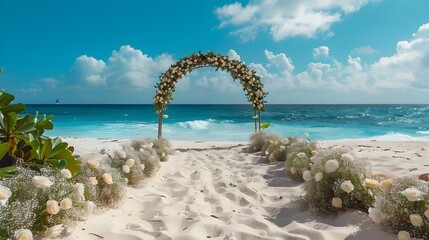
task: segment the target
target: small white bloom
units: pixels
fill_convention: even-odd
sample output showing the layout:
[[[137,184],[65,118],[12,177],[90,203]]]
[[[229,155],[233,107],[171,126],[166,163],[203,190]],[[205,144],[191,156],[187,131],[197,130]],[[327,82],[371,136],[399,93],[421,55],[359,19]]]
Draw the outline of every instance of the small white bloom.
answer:
[[[332,206],[336,208],[342,208],[342,199],[337,197],[333,197],[335,198],[332,198]]]
[[[274,145],[279,145],[279,143],[280,142],[276,141],[275,140]]]
[[[267,151],[265,151],[265,155],[269,155],[269,152]]]
[[[63,177],[67,179],[69,179],[73,176],[72,175],[70,171],[71,170],[65,169],[63,169],[60,171]]]
[[[143,153],[145,151],[142,147],[141,149],[140,147],[139,152]]]
[[[304,171],[303,174],[303,179],[306,181],[310,181],[312,178],[311,172],[307,170],[308,171]]]
[[[144,164],[140,164],[140,167],[142,171],[145,169],[145,165]]]
[[[402,191],[402,195],[403,195],[410,201],[421,201],[423,198],[424,193],[421,191],[415,188],[407,188],[406,190]]]
[[[154,144],[152,143],[154,142],[151,142],[148,144],[149,148],[152,148]]]
[[[423,221],[422,217],[418,214],[412,214],[408,217],[410,218],[410,222],[411,222],[413,226],[418,227],[422,226],[423,225]]]
[[[328,160],[325,164],[325,171],[328,173],[335,172],[339,167],[339,162],[335,159],[331,159],[333,160]]]
[[[269,143],[272,144],[275,142],[273,140],[269,140]]]
[[[387,179],[382,181],[381,180],[379,187],[380,189],[384,191],[388,191],[391,188],[393,180],[391,179]]]
[[[374,189],[379,187],[380,185],[380,184],[377,180],[369,179],[365,179],[364,182],[365,182],[365,186],[369,188],[373,188]]]
[[[119,157],[119,158],[123,159],[126,158],[126,152],[122,150],[120,151],[117,152],[117,153]]]
[[[300,158],[305,158],[306,156],[307,155],[303,152],[299,152],[296,156]]]
[[[290,170],[290,171],[292,174],[296,174],[297,170],[295,167],[291,167]]]
[[[351,182],[350,180],[348,180],[344,181],[341,185],[341,189],[346,192],[349,193],[353,191],[354,190],[354,186]]]
[[[280,146],[279,148],[279,152],[280,150],[281,152],[286,150],[286,147],[284,146]]]
[[[63,224],[58,224],[60,225],[56,225],[48,229],[48,231],[46,233],[46,237],[49,238],[53,238],[51,239],[57,238],[62,234],[65,229],[63,226]]]
[[[46,210],[49,214],[53,215],[57,214],[60,210],[61,209],[60,206],[59,206],[57,201],[53,200],[48,200],[46,204]]]
[[[399,231],[397,236],[398,238],[398,240],[411,240],[411,236],[409,232],[405,231]]]
[[[379,209],[375,208],[369,208],[368,211],[369,215],[368,215],[372,221],[378,224],[380,224],[382,220],[382,213]]]
[[[98,181],[96,177],[89,177],[89,183],[94,186],[98,184]]]
[[[312,157],[313,156],[317,154],[317,151],[316,150],[312,150],[311,153]]]
[[[165,113],[162,117],[165,119],[169,118],[168,117],[167,113],[166,115]]]
[[[130,167],[127,165],[123,165],[122,167],[122,171],[125,173],[129,173],[130,171]]]
[[[289,143],[289,140],[286,138],[282,140],[282,143],[286,145]]]
[[[85,214],[89,215],[90,214],[95,210],[96,206],[94,202],[90,201],[86,201],[84,204],[84,207],[83,208],[85,212]]]
[[[346,154],[342,154],[341,157],[342,160],[351,162],[352,160],[353,162],[354,158],[351,154],[345,153]]]
[[[47,189],[48,188],[52,185],[53,185],[53,182],[48,179],[47,177],[43,176],[34,176],[32,180],[33,185],[34,185],[39,188],[43,189]]]
[[[8,200],[11,196],[12,194],[11,190],[7,187],[3,186],[0,185],[0,206],[4,206]]]
[[[309,139],[310,135],[306,132],[304,134],[304,138]]]
[[[323,176],[324,175],[320,172],[319,172],[315,174],[315,179],[317,182],[322,180]]]
[[[108,173],[104,173],[102,176],[103,179],[105,183],[109,185],[113,183],[112,176]]]
[[[14,232],[14,236],[16,240],[33,240],[33,236],[31,231],[28,229],[20,229]]]
[[[79,201],[83,201],[85,200],[84,193],[84,185],[81,183],[76,183],[75,185],[74,183],[72,194],[75,199]]]
[[[163,157],[164,159],[166,155],[163,151],[161,154],[162,159]]]
[[[135,162],[135,160],[130,158],[130,160],[129,158],[126,162],[126,165],[131,168],[132,167],[134,166]]]
[[[92,159],[88,161],[87,160],[87,164],[89,168],[93,169],[97,169],[99,167],[100,163],[98,160],[94,160]]]
[[[424,212],[425,217],[429,219],[429,209]]]
[[[64,198],[60,203],[60,205],[61,209],[66,210],[72,208],[72,200],[69,198]]]

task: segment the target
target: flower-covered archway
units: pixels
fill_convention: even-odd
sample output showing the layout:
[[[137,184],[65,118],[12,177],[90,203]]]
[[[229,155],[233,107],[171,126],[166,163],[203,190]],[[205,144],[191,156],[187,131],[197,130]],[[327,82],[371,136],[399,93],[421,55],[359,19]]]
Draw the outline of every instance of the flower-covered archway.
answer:
[[[154,106],[158,116],[158,138],[161,138],[162,134],[162,123],[163,113],[167,108],[167,104],[173,100],[172,94],[176,89],[176,81],[195,69],[206,67],[212,67],[216,68],[216,71],[220,69],[229,73],[234,80],[239,79],[248,100],[252,105],[254,112],[255,130],[260,130],[260,111],[264,111],[264,97],[268,94],[263,91],[263,85],[259,76],[257,76],[256,71],[250,69],[242,62],[213,52],[203,53],[200,52],[196,54],[194,53],[183,58],[171,65],[167,71],[160,75],[160,82],[156,84],[157,91],[156,93]]]

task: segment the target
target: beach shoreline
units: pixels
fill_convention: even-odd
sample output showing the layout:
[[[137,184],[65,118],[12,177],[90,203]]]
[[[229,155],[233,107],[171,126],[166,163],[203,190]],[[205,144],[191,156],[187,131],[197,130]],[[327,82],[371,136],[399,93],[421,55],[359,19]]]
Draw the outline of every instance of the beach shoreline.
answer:
[[[339,215],[335,218],[319,218],[307,212],[300,212],[292,205],[291,200],[302,194],[301,183],[287,178],[284,171],[284,162],[269,163],[261,157],[261,153],[249,153],[245,152],[248,142],[220,141],[171,141],[174,151],[167,162],[162,162],[161,167],[154,177],[145,179],[140,188],[127,188],[128,194],[123,204],[117,209],[108,209],[86,221],[76,223],[74,229],[65,239],[98,239],[97,235],[102,236],[106,239],[202,239],[210,238],[217,239],[362,239],[396,239],[396,235],[385,231],[381,226],[373,223],[366,214],[358,211],[348,211]],[[429,142],[424,141],[400,142],[366,141],[322,141],[318,143],[322,148],[337,147],[349,147],[356,157],[367,159],[371,164],[373,173],[388,173],[396,177],[407,176],[415,178],[420,174],[429,172]],[[128,139],[63,138],[67,142],[76,148],[76,153],[86,160],[94,158],[102,159],[101,150],[118,150]]]

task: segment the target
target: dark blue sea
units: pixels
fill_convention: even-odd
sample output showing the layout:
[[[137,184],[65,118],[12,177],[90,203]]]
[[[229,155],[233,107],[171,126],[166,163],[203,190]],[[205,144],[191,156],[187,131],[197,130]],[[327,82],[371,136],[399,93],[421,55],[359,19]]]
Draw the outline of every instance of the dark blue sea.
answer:
[[[429,105],[266,105],[266,112],[261,113],[261,122],[268,122],[272,124],[266,131],[272,132],[288,136],[302,136],[304,132],[308,132],[313,140],[396,140],[400,141],[411,140],[429,140]],[[158,117],[152,105],[58,105],[27,105],[26,112],[33,113],[37,111],[41,114],[51,114],[55,116],[53,121],[55,126],[54,130],[46,132],[50,136],[106,138],[130,138],[134,139],[150,137],[156,138]],[[254,130],[253,111],[249,105],[175,105],[171,104],[165,113],[169,117],[163,120],[163,136],[169,139],[178,140],[220,140],[247,141]]]

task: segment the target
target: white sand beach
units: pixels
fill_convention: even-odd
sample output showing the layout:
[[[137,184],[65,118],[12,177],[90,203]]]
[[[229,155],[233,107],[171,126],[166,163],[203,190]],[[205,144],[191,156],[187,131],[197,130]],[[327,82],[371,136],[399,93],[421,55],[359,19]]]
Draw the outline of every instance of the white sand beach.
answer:
[[[117,209],[109,209],[93,216],[86,221],[77,223],[71,233],[62,239],[187,239],[313,239],[397,239],[396,235],[385,231],[381,226],[373,223],[366,214],[356,211],[342,213],[335,217],[321,218],[314,216],[307,212],[298,211],[290,202],[293,198],[302,194],[301,183],[287,178],[284,173],[284,161],[271,164],[261,157],[259,153],[245,153],[247,142],[207,142],[173,141],[174,153],[167,162],[162,162],[160,170],[151,178],[145,179],[141,188],[129,188],[125,202]],[[371,163],[373,173],[390,174],[394,176],[409,176],[417,178],[420,174],[429,172],[429,142],[382,142],[378,141],[354,142],[325,141],[320,143],[321,148],[340,146],[351,147],[356,157],[367,158]],[[118,149],[128,140],[66,138],[65,140],[75,147],[76,151],[83,159],[103,158],[99,151],[103,148],[113,150]]]

